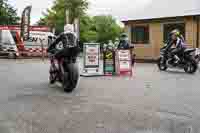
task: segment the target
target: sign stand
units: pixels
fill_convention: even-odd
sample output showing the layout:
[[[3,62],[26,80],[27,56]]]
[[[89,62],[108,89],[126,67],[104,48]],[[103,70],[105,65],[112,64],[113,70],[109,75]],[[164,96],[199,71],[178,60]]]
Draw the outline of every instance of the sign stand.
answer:
[[[101,76],[103,75],[103,71],[101,67],[100,60],[100,44],[98,43],[85,43],[84,46],[84,54],[83,58],[84,56],[83,63],[83,68],[81,76],[91,77],[92,76]]]
[[[117,74],[120,76],[125,75],[129,74],[128,75],[132,77],[133,76],[132,65],[132,61],[131,56],[132,58],[130,50],[117,50],[116,53],[116,62],[117,62],[116,66]]]
[[[107,50],[105,51],[104,52],[104,75],[107,76],[111,76],[115,75],[115,51]]]

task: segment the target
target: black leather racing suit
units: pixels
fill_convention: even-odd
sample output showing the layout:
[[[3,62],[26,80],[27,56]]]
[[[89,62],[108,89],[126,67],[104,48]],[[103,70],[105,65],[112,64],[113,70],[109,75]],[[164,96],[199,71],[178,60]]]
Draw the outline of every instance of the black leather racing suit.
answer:
[[[182,54],[186,48],[184,42],[184,40],[178,37],[176,40],[171,40],[168,45],[171,45],[169,47],[171,48],[174,44],[175,48],[171,50],[172,55],[173,57],[176,61],[179,60],[182,55]]]
[[[60,34],[49,47],[47,51],[48,52],[56,55],[54,56],[58,59],[63,58],[61,57],[77,56],[77,53],[79,53],[79,49],[80,50],[78,46],[78,40],[74,33],[66,32],[64,32]],[[59,46],[57,45],[61,46],[58,51],[57,46]]]
[[[124,49],[125,50],[130,49],[130,47],[129,42],[124,40],[120,40],[118,47],[118,49]]]

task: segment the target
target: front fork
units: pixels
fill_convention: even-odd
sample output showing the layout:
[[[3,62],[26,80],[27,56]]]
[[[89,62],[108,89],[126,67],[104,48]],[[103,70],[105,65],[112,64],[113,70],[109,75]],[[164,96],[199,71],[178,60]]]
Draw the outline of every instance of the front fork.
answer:
[[[160,58],[161,59],[160,62],[161,64],[165,64],[165,59],[164,55],[161,55]]]

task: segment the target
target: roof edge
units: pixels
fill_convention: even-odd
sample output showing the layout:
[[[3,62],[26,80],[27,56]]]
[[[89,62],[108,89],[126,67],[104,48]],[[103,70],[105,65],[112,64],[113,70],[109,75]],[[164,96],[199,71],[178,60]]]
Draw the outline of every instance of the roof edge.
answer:
[[[133,19],[123,20],[120,22],[125,23],[132,21],[147,21],[161,19],[168,19],[180,17],[185,17],[198,16],[200,17],[200,14],[195,14],[193,15],[189,15],[177,16],[173,16],[169,17],[171,16],[167,17],[162,17],[154,18],[140,19]]]

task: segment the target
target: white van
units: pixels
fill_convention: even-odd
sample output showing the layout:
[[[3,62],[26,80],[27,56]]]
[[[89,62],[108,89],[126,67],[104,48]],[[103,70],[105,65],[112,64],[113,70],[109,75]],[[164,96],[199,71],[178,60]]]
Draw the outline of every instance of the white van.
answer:
[[[2,30],[1,28],[0,33],[0,56],[6,56],[10,58],[15,58],[19,56],[18,50],[16,44],[12,35],[10,31],[10,30],[5,29],[4,31],[4,29]]]
[[[46,47],[48,47],[49,44],[48,39],[49,36],[54,36],[54,34],[50,32],[46,32],[36,31],[30,31],[30,35],[29,40],[24,42],[25,44],[25,46],[41,46],[42,44]]]
[[[30,31],[30,33],[29,40],[25,41],[24,42],[24,46],[25,52],[27,56],[41,56],[43,53],[46,57],[47,56],[47,52],[46,51],[49,45],[50,45],[50,41],[49,38],[50,36],[54,37],[54,34],[50,32],[34,31]]]

